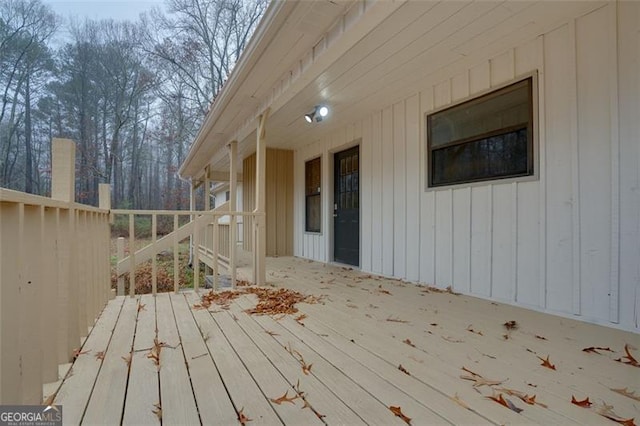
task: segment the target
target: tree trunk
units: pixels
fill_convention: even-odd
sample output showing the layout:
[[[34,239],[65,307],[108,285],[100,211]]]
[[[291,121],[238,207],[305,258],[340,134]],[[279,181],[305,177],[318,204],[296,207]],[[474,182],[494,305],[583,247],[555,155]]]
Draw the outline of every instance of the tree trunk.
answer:
[[[25,84],[25,192],[29,193],[33,193],[33,168],[32,135],[31,109],[30,94],[30,77],[28,71],[27,74]]]

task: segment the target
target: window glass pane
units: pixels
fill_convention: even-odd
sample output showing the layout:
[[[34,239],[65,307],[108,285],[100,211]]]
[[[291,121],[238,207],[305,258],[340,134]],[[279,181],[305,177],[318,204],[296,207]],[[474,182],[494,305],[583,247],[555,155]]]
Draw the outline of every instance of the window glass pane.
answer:
[[[306,232],[320,232],[321,214],[321,199],[320,195],[314,195],[306,197]]]
[[[439,185],[511,176],[519,176],[528,174],[528,157],[527,128],[468,143],[446,147],[432,151],[432,185]]]
[[[358,161],[358,154],[354,154],[352,158],[352,169],[354,172],[358,170],[359,166]]]
[[[480,136],[506,128],[522,125],[530,120],[530,101],[531,79],[527,79],[485,96],[453,107],[430,116],[429,120],[430,142],[431,147],[435,148],[453,142]]]
[[[321,214],[320,190],[321,184],[321,157],[305,162],[305,175],[306,209],[305,228],[307,232],[320,232]]]

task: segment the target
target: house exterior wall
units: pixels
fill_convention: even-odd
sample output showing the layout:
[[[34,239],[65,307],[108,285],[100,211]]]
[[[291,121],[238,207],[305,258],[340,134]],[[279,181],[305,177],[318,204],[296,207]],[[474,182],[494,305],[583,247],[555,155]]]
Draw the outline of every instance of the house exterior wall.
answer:
[[[266,256],[288,256],[293,255],[293,151],[267,148],[266,157]],[[253,211],[255,207],[256,155],[253,154],[243,160],[243,183],[245,187],[243,194],[243,205],[246,211]],[[253,239],[252,230],[252,218],[245,217],[245,223],[243,241],[243,248],[248,251],[252,250]]]
[[[380,110],[294,152],[294,254],[323,262],[332,261],[332,154],[355,144],[360,144],[361,168],[361,270],[441,287],[452,286],[455,291],[632,330],[640,331],[640,115],[640,2],[620,2],[607,5],[529,41],[483,61],[444,81],[426,81],[412,96]],[[538,97],[536,178],[523,181],[505,180],[432,189],[426,189],[425,150],[425,121],[428,113],[532,73],[538,74]],[[304,233],[304,163],[322,154],[322,233]]]

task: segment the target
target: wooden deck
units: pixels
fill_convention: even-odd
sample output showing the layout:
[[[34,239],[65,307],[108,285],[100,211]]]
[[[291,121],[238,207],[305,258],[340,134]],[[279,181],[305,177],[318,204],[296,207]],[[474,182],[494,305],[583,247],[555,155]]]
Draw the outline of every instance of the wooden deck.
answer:
[[[296,305],[307,317],[297,322],[294,316],[277,317],[250,315],[243,311],[256,305],[255,295],[245,295],[235,300],[227,311],[214,304],[207,310],[192,308],[200,300],[194,292],[115,298],[104,310],[56,396],[55,403],[62,404],[65,424],[159,424],[159,410],[164,424],[238,424],[239,411],[254,424],[405,424],[388,407],[397,406],[414,424],[616,424],[596,412],[606,404],[621,418],[640,418],[640,369],[614,360],[623,357],[625,344],[640,348],[638,335],[464,296],[434,292],[407,283],[371,276],[344,268],[289,258],[268,259],[268,283],[322,297],[322,303]],[[519,413],[486,397],[500,394],[518,409]],[[589,409],[571,403],[572,396],[594,402]],[[294,397],[299,394],[305,397],[278,404],[272,401],[283,395]],[[591,353],[582,350],[592,346],[612,349]],[[555,370],[542,366],[539,358],[548,358]],[[515,320],[518,326],[510,331],[502,324]],[[637,395],[626,395],[610,390],[625,388]],[[159,369],[153,357],[160,343]],[[516,392],[530,401],[535,394],[536,405],[528,405]],[[640,351],[632,349],[630,353],[640,359]],[[302,365],[310,366],[305,375]]]

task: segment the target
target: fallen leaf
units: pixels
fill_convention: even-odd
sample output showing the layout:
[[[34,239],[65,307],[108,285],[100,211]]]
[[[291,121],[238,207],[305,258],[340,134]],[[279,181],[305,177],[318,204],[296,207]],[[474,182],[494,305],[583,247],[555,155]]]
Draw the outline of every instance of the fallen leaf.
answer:
[[[249,418],[243,413],[244,407],[243,407],[239,410],[238,415],[238,417],[237,418],[241,425],[245,425],[248,421],[249,422],[253,420]]]
[[[403,413],[400,406],[389,406],[389,408],[394,414],[396,416],[403,420],[406,424],[410,425],[411,423],[411,418],[410,418]]]
[[[411,374],[400,364],[398,367],[398,369],[407,375],[411,376]]]
[[[640,364],[632,355],[630,351],[631,349],[630,345],[626,344],[625,345],[624,349],[626,354],[626,355],[621,358],[616,359],[615,361],[619,362],[636,367],[640,368]]]
[[[538,405],[548,409],[547,405],[536,401],[536,395],[529,395],[520,391],[514,389],[504,388],[496,388],[496,391],[503,392],[511,396],[517,397],[527,404],[532,405]]]
[[[452,397],[450,397],[451,399],[459,405],[466,409],[470,410],[470,407],[462,400],[460,398],[457,393]]]
[[[518,407],[509,400],[503,397],[502,393],[498,393],[497,396],[495,394],[491,396],[486,397],[508,408],[517,413],[519,413],[523,411],[522,409]]]
[[[634,418],[625,419],[616,414],[613,410],[613,406],[606,404],[604,401],[603,404],[597,407],[596,412],[600,415],[608,419],[623,425],[626,426],[635,426]]]
[[[640,396],[636,395],[634,391],[629,391],[626,387],[621,389],[617,389],[611,388],[610,390],[617,393],[640,402]]]
[[[73,350],[72,354],[73,360],[76,360],[80,355],[87,354],[91,351],[87,350],[83,351],[82,352],[80,348],[77,348]]]
[[[128,355],[120,357],[124,360],[128,367],[129,368],[131,367],[132,355],[132,353],[129,353]]]
[[[160,402],[153,405],[156,407],[152,411],[158,418],[158,420],[162,420],[162,411]]]
[[[313,364],[303,364],[302,366],[302,370],[305,375],[308,375],[310,372]]]
[[[483,333],[481,331],[477,331],[473,329],[472,324],[470,324],[467,328],[466,330],[472,333],[477,334],[481,336],[483,336]]]
[[[543,358],[538,356],[538,357],[542,362],[542,364],[541,365],[547,368],[554,370],[556,370],[556,369],[555,365],[551,364],[549,360],[549,356],[548,355],[546,359]]]
[[[471,374],[470,376],[466,375],[461,375],[460,378],[467,380],[473,381],[474,383],[473,387],[489,386],[501,385],[505,380],[494,380],[488,379],[470,370],[465,367],[462,367],[462,370],[466,372]]]
[[[147,305],[139,303],[137,309],[138,313],[143,310],[146,310],[145,307]]]
[[[454,343],[464,343],[464,340],[460,339],[458,339],[448,336],[441,336],[441,338],[449,342]]]
[[[403,340],[403,344],[404,343],[410,346],[415,348],[416,347],[412,342],[411,340],[407,338],[408,339]]]
[[[307,318],[307,315],[305,314],[301,314],[295,318],[295,321],[299,323],[300,325],[304,326],[304,323],[302,321]]]
[[[508,330],[514,330],[518,329],[519,326],[515,320],[511,320],[504,323],[503,326]]]
[[[104,351],[100,351],[95,354],[96,359],[100,360],[104,360],[105,356],[105,355]]]
[[[409,321],[399,319],[399,318],[388,317],[386,320],[386,321],[391,322],[404,323],[408,323]]]
[[[392,293],[382,287],[380,284],[377,290],[379,293],[387,295],[392,295]]]
[[[548,339],[540,335],[535,335],[536,338],[542,340],[546,340]]]
[[[575,405],[577,405],[581,407],[586,408],[590,407],[592,404],[592,402],[590,402],[588,397],[583,400],[577,400],[572,394],[572,398],[571,403]]]
[[[583,348],[582,351],[588,353],[593,353],[600,354],[599,350],[603,351],[614,352],[608,347],[596,347],[592,346],[592,347]]]
[[[279,336],[279,334],[269,330],[265,330],[265,332],[271,336]]]
[[[280,405],[284,402],[288,402],[293,404],[295,405],[294,401],[300,397],[299,395],[294,396],[292,397],[288,397],[288,391],[286,391],[285,394],[277,398],[270,398],[270,401],[278,405]]]

